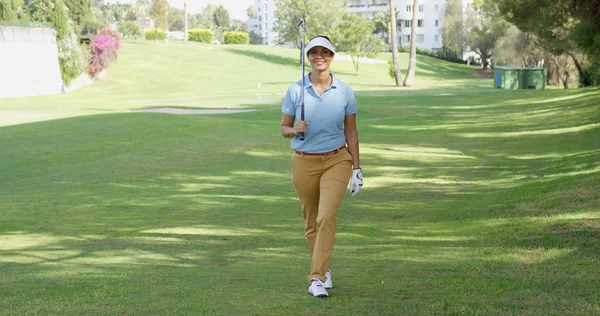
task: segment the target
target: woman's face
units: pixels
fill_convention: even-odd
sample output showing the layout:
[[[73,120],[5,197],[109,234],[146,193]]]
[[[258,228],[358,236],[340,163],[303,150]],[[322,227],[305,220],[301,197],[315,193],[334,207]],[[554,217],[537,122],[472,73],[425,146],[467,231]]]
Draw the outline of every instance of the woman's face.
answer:
[[[312,67],[313,71],[324,71],[329,69],[331,61],[333,60],[334,55],[329,49],[319,46],[309,49],[308,55],[308,59]]]

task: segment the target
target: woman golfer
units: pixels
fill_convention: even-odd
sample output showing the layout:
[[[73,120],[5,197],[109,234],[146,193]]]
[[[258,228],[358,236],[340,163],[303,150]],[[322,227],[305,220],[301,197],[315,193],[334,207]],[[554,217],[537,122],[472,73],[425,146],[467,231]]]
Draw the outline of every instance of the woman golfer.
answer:
[[[358,193],[362,185],[362,172],[359,161],[359,145],[356,124],[357,103],[352,89],[334,76],[330,71],[330,66],[335,54],[334,46],[326,36],[317,36],[310,40],[306,47],[305,53],[313,70],[304,78],[304,92],[302,80],[292,84],[288,89],[282,105],[281,133],[285,137],[292,138],[291,147],[294,151],[291,168],[293,185],[300,201],[305,222],[305,235],[312,261],[309,282],[308,293],[316,297],[328,297],[327,289],[332,288],[330,261],[334,244],[336,225],[336,216],[349,181],[352,197]],[[301,99],[303,92],[305,104],[305,121],[300,120]],[[305,133],[305,140],[300,140],[298,133]]]

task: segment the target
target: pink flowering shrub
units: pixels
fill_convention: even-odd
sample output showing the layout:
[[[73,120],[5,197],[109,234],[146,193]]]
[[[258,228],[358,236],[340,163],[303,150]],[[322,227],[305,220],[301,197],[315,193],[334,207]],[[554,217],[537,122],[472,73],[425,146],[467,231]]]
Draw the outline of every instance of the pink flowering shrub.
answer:
[[[96,38],[90,43],[91,59],[89,73],[92,77],[96,77],[100,72],[108,67],[110,63],[117,59],[117,55],[120,45],[120,34],[116,31],[108,29],[102,29]]]

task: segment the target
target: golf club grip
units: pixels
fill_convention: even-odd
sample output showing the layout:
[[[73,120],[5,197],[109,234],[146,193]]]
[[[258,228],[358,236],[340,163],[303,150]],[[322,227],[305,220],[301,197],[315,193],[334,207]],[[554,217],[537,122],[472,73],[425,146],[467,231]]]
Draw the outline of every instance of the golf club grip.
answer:
[[[298,136],[300,141],[304,141],[305,138],[304,134],[305,134],[304,132],[300,132],[299,134],[298,132]]]

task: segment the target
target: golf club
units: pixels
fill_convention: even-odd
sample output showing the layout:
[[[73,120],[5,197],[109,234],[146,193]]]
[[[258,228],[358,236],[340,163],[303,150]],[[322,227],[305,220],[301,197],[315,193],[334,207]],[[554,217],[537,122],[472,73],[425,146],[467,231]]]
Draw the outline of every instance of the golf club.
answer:
[[[305,87],[304,77],[305,77],[305,55],[304,49],[305,51],[306,26],[305,19],[301,18],[297,26],[298,27],[302,26],[301,50],[301,59],[302,75],[301,82],[302,80],[301,103],[301,116],[300,120],[304,121],[304,113],[305,103],[304,99]],[[298,134],[300,141],[304,141],[306,133],[302,132]]]

